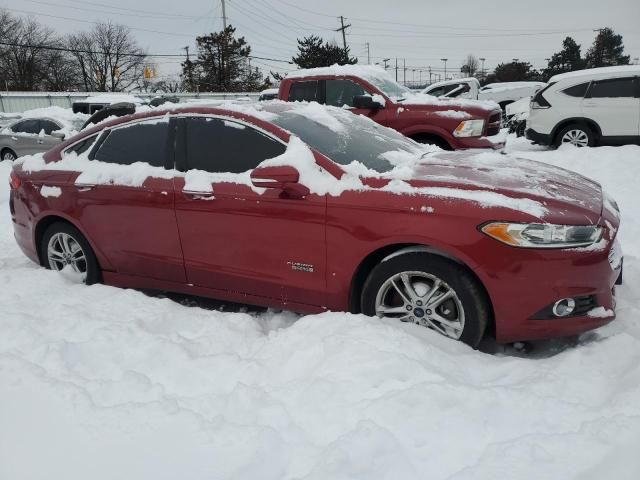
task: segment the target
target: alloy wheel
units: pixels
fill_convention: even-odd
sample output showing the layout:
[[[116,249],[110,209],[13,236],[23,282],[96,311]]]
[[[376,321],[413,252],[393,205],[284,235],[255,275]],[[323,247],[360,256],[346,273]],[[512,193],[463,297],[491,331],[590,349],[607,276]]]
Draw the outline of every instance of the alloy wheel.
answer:
[[[10,151],[5,151],[2,156],[2,160],[11,161],[16,160],[16,156]]]
[[[464,309],[456,292],[443,280],[429,273],[417,271],[408,271],[395,274],[385,281],[379,289],[376,297],[375,308],[377,316],[397,319],[404,322],[409,322],[431,328],[448,337],[455,339],[459,339],[464,329],[465,321]]]
[[[589,143],[589,138],[586,132],[582,130],[578,129],[573,129],[566,132],[563,136],[561,140],[562,144],[571,144],[578,147],[587,147]]]
[[[49,264],[52,270],[61,271],[66,267],[70,267],[67,271],[76,279],[85,283],[87,275],[87,262],[85,253],[78,241],[68,234],[63,232],[60,232],[53,235],[48,242],[47,253]]]

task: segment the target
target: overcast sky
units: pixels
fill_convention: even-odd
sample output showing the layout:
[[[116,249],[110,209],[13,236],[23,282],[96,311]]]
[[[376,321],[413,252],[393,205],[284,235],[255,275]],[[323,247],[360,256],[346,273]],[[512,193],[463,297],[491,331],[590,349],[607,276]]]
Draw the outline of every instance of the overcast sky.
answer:
[[[442,73],[442,58],[448,58],[447,71],[458,71],[467,53],[486,58],[485,69],[490,70],[498,63],[515,59],[531,62],[537,69],[545,66],[547,57],[559,50],[564,36],[571,35],[586,51],[592,42],[595,28],[610,27],[623,36],[626,51],[633,59],[640,56],[640,0],[450,0],[446,1],[412,0],[225,0],[228,23],[236,27],[239,35],[245,36],[252,48],[252,55],[279,60],[290,60],[296,49],[296,37],[313,34],[342,43],[341,33],[335,31],[340,25],[340,14],[350,26],[347,30],[347,43],[360,63],[367,63],[367,49],[365,43],[369,43],[371,64],[390,57],[390,67],[406,59],[408,80],[428,77],[427,69],[430,65],[433,73]],[[110,21],[129,26],[142,47],[152,54],[184,54],[184,47],[189,45],[191,54],[195,51],[195,36],[222,29],[222,10],[220,0],[109,0],[108,5],[96,0],[1,0],[0,5],[19,15],[30,15],[63,34],[91,28],[91,22]],[[180,57],[155,57],[161,75],[172,75],[179,71]],[[251,63],[265,70],[287,71],[295,67],[284,62],[256,59]]]

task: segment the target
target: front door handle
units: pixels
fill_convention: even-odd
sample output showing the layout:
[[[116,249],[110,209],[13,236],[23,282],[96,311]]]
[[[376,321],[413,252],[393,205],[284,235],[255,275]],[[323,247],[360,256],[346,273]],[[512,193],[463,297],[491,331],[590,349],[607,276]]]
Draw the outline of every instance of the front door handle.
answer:
[[[37,141],[38,144],[43,144],[44,142],[43,140],[39,139]]]
[[[211,200],[215,199],[213,192],[199,191],[183,190],[182,193],[196,200]]]
[[[11,140],[16,141],[18,141],[18,138],[14,136],[11,136]]]
[[[88,191],[92,189],[97,185],[93,184],[86,184],[82,183],[84,184],[75,184],[75,186],[80,192],[84,192]]]

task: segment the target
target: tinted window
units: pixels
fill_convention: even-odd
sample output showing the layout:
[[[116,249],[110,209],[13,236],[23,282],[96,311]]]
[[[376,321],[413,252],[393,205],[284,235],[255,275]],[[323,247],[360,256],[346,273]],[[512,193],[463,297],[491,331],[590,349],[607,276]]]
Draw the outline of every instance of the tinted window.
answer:
[[[291,86],[289,93],[288,101],[316,101],[320,102],[321,100],[319,93],[319,81],[306,81],[304,82],[294,82]]]
[[[39,120],[27,120],[20,122],[12,127],[12,131],[19,133],[25,133],[38,134],[40,131],[39,124]]]
[[[138,162],[145,162],[153,166],[164,166],[168,150],[169,132],[169,122],[162,121],[157,123],[137,123],[125,127],[112,129],[94,156],[95,159],[106,162],[128,165]]]
[[[353,105],[353,99],[355,96],[367,94],[368,93],[359,85],[349,80],[326,80],[326,104],[339,107],[346,105],[352,107]]]
[[[583,98],[586,93],[587,89],[589,85],[589,82],[585,83],[584,83],[573,86],[563,90],[563,93],[570,96],[575,97]]]
[[[460,88],[466,84],[454,84],[452,85],[447,85],[435,88],[434,90],[428,92],[428,94],[434,96],[438,97],[446,94],[456,89],[460,89],[459,94],[464,92],[469,90],[468,89],[464,90]]]
[[[77,143],[66,150],[65,149],[65,153],[69,153],[74,152],[79,155],[85,152],[92,146],[96,139],[98,135],[93,135]]]
[[[46,135],[50,135],[53,131],[61,130],[61,126],[60,126],[53,122],[48,120],[41,120],[40,123],[40,129],[43,130]]]
[[[593,82],[589,94],[593,98],[610,98],[631,97],[635,97],[635,90],[633,78],[624,78],[622,79],[616,79]]]
[[[285,150],[285,146],[264,134],[252,128],[239,123],[218,119],[202,117],[187,118],[186,131],[187,168],[202,170],[214,173],[222,172],[239,173],[254,169],[263,161],[281,155]]]

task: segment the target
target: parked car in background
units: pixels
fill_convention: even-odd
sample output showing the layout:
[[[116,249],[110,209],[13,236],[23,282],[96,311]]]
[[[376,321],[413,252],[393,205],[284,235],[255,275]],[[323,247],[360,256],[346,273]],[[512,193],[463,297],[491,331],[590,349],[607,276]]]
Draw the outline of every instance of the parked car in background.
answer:
[[[115,103],[131,103],[137,105],[143,105],[145,102],[137,96],[120,93],[110,93],[112,94],[107,94],[91,96],[81,100],[75,101],[72,106],[73,113],[82,113],[91,115],[97,111]]]
[[[529,117],[531,97],[526,97],[511,103],[506,106],[505,111],[506,124],[510,133],[515,133],[519,137],[525,136],[526,125],[526,121]]]
[[[273,102],[268,104],[191,107],[136,113],[89,128],[43,155],[15,162],[10,178],[10,208],[17,244],[32,261],[87,283],[102,282],[119,287],[165,290],[306,312],[347,311],[415,323],[475,347],[487,331],[501,342],[572,335],[600,326],[615,319],[613,289],[621,270],[621,255],[616,239],[620,219],[615,202],[605,196],[599,184],[577,174],[543,164],[484,152],[432,152],[394,131],[340,108],[309,104]]]
[[[266,89],[260,92],[259,101],[265,101],[277,99],[279,90],[278,88],[273,88],[269,89]]]
[[[556,146],[567,143],[580,147],[600,145],[619,145],[631,143],[640,144],[640,65],[628,65],[581,70],[557,75],[550,79],[548,85],[533,97],[527,125],[526,136],[535,143]]]
[[[435,83],[425,88],[422,92],[423,93],[443,98],[463,98],[481,100],[491,100],[499,104],[503,110],[509,104],[525,97],[532,97],[535,93],[547,84],[540,82],[505,82],[488,84],[483,87],[480,86],[480,82],[474,77],[449,80]]]
[[[15,121],[0,131],[0,159],[5,160],[13,160],[24,155],[31,155],[37,153],[44,152],[57,145],[69,136],[71,136],[81,129],[84,121],[84,117],[79,117],[70,121],[58,118],[26,116]]]
[[[384,69],[374,66],[346,65],[309,69],[291,72],[281,81],[278,99],[291,102],[298,101],[315,102],[332,106],[345,107],[354,113],[366,116],[380,124],[394,129],[421,143],[434,144],[444,149],[453,150],[472,148],[489,148],[498,149],[504,147],[504,139],[499,135],[503,116],[499,106],[493,102],[481,102],[463,99],[439,99],[432,96],[413,92],[397,83]]]

